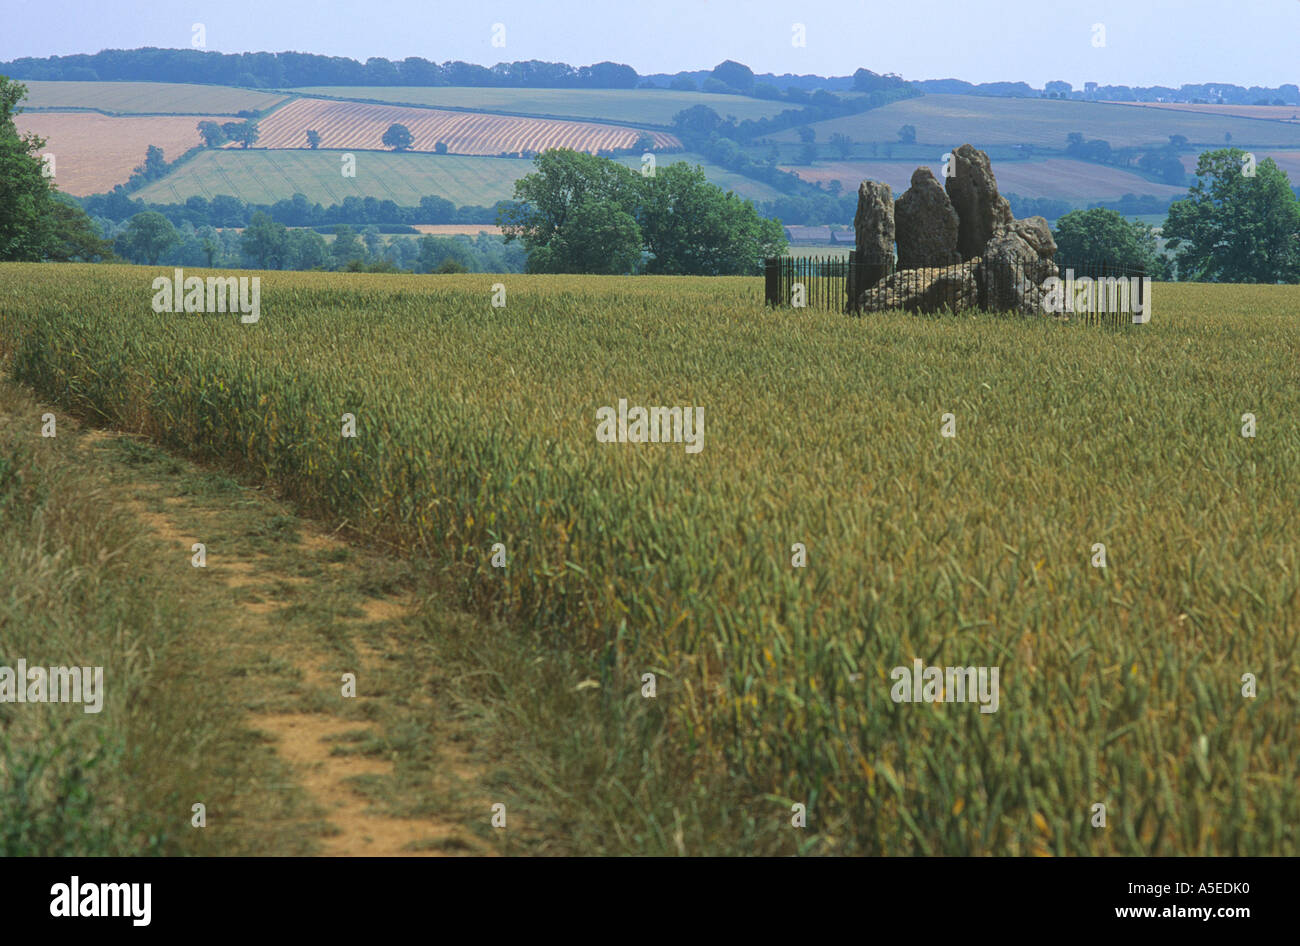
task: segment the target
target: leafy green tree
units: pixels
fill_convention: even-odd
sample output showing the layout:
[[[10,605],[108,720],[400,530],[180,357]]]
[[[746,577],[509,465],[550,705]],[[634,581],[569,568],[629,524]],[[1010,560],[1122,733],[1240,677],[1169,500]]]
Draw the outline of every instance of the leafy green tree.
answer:
[[[799,152],[798,163],[806,165],[811,165],[816,161],[817,155],[817,149],[815,144],[807,143],[800,146]]]
[[[899,141],[904,144],[915,144],[917,135],[916,128],[910,124],[905,124],[899,129],[898,134]]]
[[[707,136],[718,128],[722,123],[722,119],[713,109],[703,105],[696,105],[678,112],[673,116],[673,125],[680,132],[689,136]]]
[[[1058,249],[1058,258],[1067,265],[1080,266],[1091,263],[1114,264],[1144,271],[1156,279],[1166,278],[1168,269],[1165,259],[1159,254],[1156,236],[1150,227],[1140,223],[1132,223],[1113,209],[1095,208],[1068,212],[1058,219],[1054,236]]]
[[[82,210],[62,195],[58,195],[51,203],[51,240],[46,250],[45,259],[58,262],[108,262],[115,260],[112,243],[102,238],[98,228]]]
[[[43,166],[38,153],[46,144],[34,135],[19,135],[13,120],[22,109],[20,102],[27,97],[27,87],[0,75],[0,260],[41,260],[53,237],[51,184],[43,172]]]
[[[814,129],[808,126],[802,126],[797,130],[797,134],[801,142],[805,144],[810,144],[814,142],[816,138],[816,133]]]
[[[222,126],[223,131],[230,140],[237,142],[245,149],[249,148],[257,139],[259,135],[258,122],[253,120],[243,122],[233,123],[227,123]]]
[[[438,237],[427,235],[419,240],[419,251],[415,266],[417,272],[426,273],[469,272],[475,270],[475,260],[472,246],[459,239]]]
[[[527,271],[618,275],[632,273],[640,262],[642,251],[641,232],[634,217],[615,200],[588,198],[574,207],[562,231],[538,254],[529,256]]]
[[[134,262],[142,262],[155,266],[162,255],[179,243],[180,237],[174,226],[160,212],[146,211],[134,215],[130,220],[125,230],[117,239],[123,255]]]
[[[198,123],[197,129],[204,141],[205,147],[216,148],[225,142],[226,137],[221,125],[214,121],[207,120]]]
[[[331,248],[331,255],[335,268],[342,268],[353,259],[362,259],[364,255],[364,249],[358,240],[355,231],[347,225],[339,225],[334,228],[335,239]]]
[[[145,181],[153,181],[167,174],[168,166],[162,149],[154,145],[148,145],[145,160],[143,164],[133,169],[133,174]]]
[[[452,202],[444,197],[432,195],[421,197],[419,204],[421,215],[419,222],[429,224],[441,224],[450,222],[455,214],[456,208]]]
[[[248,227],[244,230],[240,243],[241,250],[260,269],[283,269],[286,259],[286,244],[287,232],[284,226],[276,222],[267,214],[259,211],[253,215]]]
[[[382,137],[382,143],[396,151],[410,150],[414,142],[413,135],[405,125],[398,123],[394,123],[386,130]]]
[[[321,139],[319,132],[315,130],[308,130],[306,133],[306,137],[309,149],[313,150],[317,150],[319,147]]]
[[[320,234],[308,229],[291,229],[286,232],[284,244],[284,268],[295,270],[325,269],[329,260],[329,249],[324,239]]]
[[[515,182],[514,201],[501,206],[497,217],[507,241],[520,240],[528,251],[530,271],[543,272],[588,271],[565,269],[576,259],[587,259],[577,248],[582,236],[569,230],[576,225],[593,222],[593,215],[614,208],[631,218],[634,213],[638,197],[640,177],[627,167],[604,158],[565,149],[552,149],[534,158],[535,171]],[[586,206],[581,218],[577,210]],[[621,219],[616,229],[624,230]],[[550,247],[557,240],[560,246]],[[602,264],[598,271],[607,271]]]
[[[846,160],[851,156],[854,145],[853,139],[843,133],[835,133],[830,136],[829,141],[830,145],[839,153],[841,158]]]
[[[726,60],[713,69],[710,77],[721,82],[731,89],[742,92],[747,93],[753,88],[755,81],[754,74],[750,68],[741,63],[730,60]]]
[[[448,145],[442,141],[435,142],[435,153],[440,154],[447,154],[448,150]]]
[[[646,245],[651,257],[646,266],[647,273],[694,275],[746,275],[760,273],[762,258],[783,253],[787,242],[780,222],[760,217],[751,202],[745,201],[709,182],[701,167],[678,163],[659,170],[655,177],[643,180],[643,197],[639,216]]]
[[[1300,207],[1287,176],[1270,157],[1257,164],[1252,177],[1245,175],[1246,153],[1234,148],[1201,153],[1195,174],[1197,178],[1186,199],[1171,204],[1162,232],[1170,248],[1176,249],[1180,280],[1274,283],[1300,280]]]

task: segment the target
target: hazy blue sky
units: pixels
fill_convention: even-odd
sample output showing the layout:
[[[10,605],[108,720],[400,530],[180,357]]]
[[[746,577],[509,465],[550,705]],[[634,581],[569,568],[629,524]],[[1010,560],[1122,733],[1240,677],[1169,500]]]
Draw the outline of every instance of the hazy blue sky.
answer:
[[[225,52],[295,50],[356,58],[421,56],[438,62],[455,59],[490,65],[498,61],[538,59],[582,65],[606,59],[629,64],[642,73],[708,68],[727,58],[743,61],[756,71],[846,75],[861,66],[914,79],[954,77],[969,81],[1024,80],[1039,88],[1048,79],[1134,85],[1216,82],[1271,86],[1300,81],[1300,0],[1046,0],[891,0],[468,0],[318,0],[0,0],[0,59],[148,46],[189,47],[194,22],[205,25],[207,48]],[[491,46],[492,28],[505,24],[505,48]],[[794,23],[806,26],[806,47],[792,45]],[[1094,46],[1094,23],[1105,25],[1105,47]]]

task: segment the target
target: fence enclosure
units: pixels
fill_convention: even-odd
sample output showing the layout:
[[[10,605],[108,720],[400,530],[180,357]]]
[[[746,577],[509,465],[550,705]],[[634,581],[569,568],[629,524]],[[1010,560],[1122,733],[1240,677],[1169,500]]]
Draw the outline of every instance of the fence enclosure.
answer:
[[[1085,322],[1111,325],[1132,324],[1139,311],[1149,318],[1149,281],[1144,270],[1107,261],[1037,263],[1031,280],[1022,267],[1009,264],[988,267],[983,280],[964,279],[954,267],[931,267],[898,271],[895,259],[862,259],[852,250],[847,257],[775,257],[765,259],[765,302],[769,305],[856,312],[860,286],[881,288],[881,300],[906,296],[919,305],[889,306],[917,311],[941,311],[961,307],[992,311],[1022,311],[1027,299],[1041,313],[1042,284],[1054,275],[1060,282],[1060,297],[1071,317]],[[899,274],[899,285],[888,291],[880,285],[892,275]],[[1076,301],[1084,305],[1083,311],[1073,308]],[[967,298],[972,289],[976,298]]]

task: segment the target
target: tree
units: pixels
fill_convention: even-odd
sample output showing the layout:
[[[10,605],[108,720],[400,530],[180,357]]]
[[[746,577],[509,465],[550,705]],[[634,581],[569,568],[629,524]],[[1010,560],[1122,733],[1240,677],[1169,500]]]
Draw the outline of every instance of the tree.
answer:
[[[633,272],[641,259],[642,235],[634,217],[615,199],[585,199],[574,208],[562,231],[539,254],[529,254],[528,272],[583,273],[605,275],[619,275]]]
[[[1150,228],[1140,224],[1131,223],[1114,210],[1094,208],[1068,212],[1058,219],[1054,236],[1058,249],[1057,257],[1068,265],[1080,266],[1090,263],[1105,263],[1140,269],[1160,279],[1165,273],[1164,259],[1158,256],[1156,238]]]
[[[816,131],[812,128],[808,126],[802,126],[797,130],[797,134],[801,142],[805,144],[810,144],[814,142],[816,138]]]
[[[228,123],[222,126],[223,130],[231,140],[238,142],[245,149],[249,148],[256,140],[259,134],[258,123],[254,120],[238,123]]]
[[[339,225],[334,228],[335,239],[331,248],[331,255],[336,269],[343,269],[351,260],[363,258],[365,251],[357,239],[354,229],[346,225]]]
[[[596,213],[623,213],[630,217],[635,211],[641,177],[630,169],[613,161],[566,149],[552,149],[534,158],[535,171],[516,181],[514,188],[515,200],[502,206],[497,216],[507,242],[520,240],[528,251],[529,270],[533,272],[589,271],[565,269],[586,259],[581,247],[582,235],[572,231],[576,225],[591,226]],[[626,232],[621,218],[613,229],[618,233]],[[580,221],[578,208],[584,208]]]
[[[404,151],[410,149],[414,142],[413,136],[405,124],[395,123],[390,125],[382,137],[382,143],[396,151]]]
[[[261,269],[282,269],[286,260],[286,228],[273,220],[265,213],[259,211],[253,215],[248,227],[243,232],[240,243],[241,250]]]
[[[53,238],[51,180],[44,175],[42,161],[37,152],[44,146],[44,141],[32,135],[19,137],[13,117],[21,111],[20,103],[27,95],[27,88],[0,75],[0,261],[38,261],[42,259]]]
[[[133,169],[133,174],[145,181],[155,180],[165,175],[168,168],[162,149],[154,145],[148,145],[145,160],[143,164]]]
[[[801,146],[799,152],[798,163],[806,165],[810,165],[815,162],[817,155],[817,150],[814,144],[808,143]]]
[[[146,211],[133,216],[123,234],[119,237],[120,245],[124,248],[126,256],[134,261],[142,261],[152,265],[157,265],[159,258],[179,242],[179,235],[173,225],[160,212]]]
[[[448,147],[446,143],[442,141],[438,141],[435,145],[435,153],[440,154],[446,154],[448,151]]]
[[[455,205],[448,199],[434,195],[429,195],[421,198],[419,202],[420,214],[419,222],[430,224],[441,224],[451,222],[456,210]]]
[[[1253,178],[1243,174],[1245,152],[1234,148],[1201,153],[1195,173],[1197,180],[1189,190],[1188,199],[1172,203],[1162,230],[1170,248],[1176,249],[1180,280],[1275,283],[1300,279],[1300,208],[1286,174],[1269,157],[1257,164]]]
[[[1170,147],[1175,150],[1185,149],[1189,144],[1187,137],[1181,134],[1175,134],[1169,136]]]
[[[648,273],[691,275],[750,275],[760,273],[762,258],[783,253],[786,243],[781,223],[759,216],[752,203],[709,183],[701,167],[675,162],[642,182],[641,228],[650,257],[645,269]]]
[[[82,262],[108,262],[115,260],[112,243],[102,238],[98,228],[79,207],[68,202],[68,198],[58,195],[51,203],[51,239],[44,258],[57,262],[77,261]]]
[[[698,105],[678,112],[673,119],[673,124],[676,129],[687,135],[706,136],[717,129],[723,123],[721,118],[711,107]]]
[[[636,152],[641,153],[652,151],[654,147],[654,141],[651,135],[642,131],[638,136],[632,150]]]
[[[309,149],[314,150],[319,148],[321,138],[319,132],[315,130],[308,130],[306,133],[306,137]]]
[[[727,60],[712,69],[711,77],[723,83],[729,88],[740,92],[747,93],[753,88],[755,80],[753,72],[748,66],[731,60]]]
[[[680,76],[673,79],[669,84],[669,89],[675,91],[686,91],[691,92],[698,91],[698,87],[695,81],[689,77],[685,76]]]
[[[226,137],[221,125],[214,121],[207,120],[198,123],[197,128],[203,139],[205,147],[212,148],[218,147],[225,142]]]
[[[899,141],[904,144],[915,144],[917,132],[914,126],[910,124],[905,124],[899,129],[898,134]]]
[[[833,133],[829,139],[830,145],[840,154],[841,158],[846,160],[851,156],[854,144],[852,139],[847,135],[840,133]]]

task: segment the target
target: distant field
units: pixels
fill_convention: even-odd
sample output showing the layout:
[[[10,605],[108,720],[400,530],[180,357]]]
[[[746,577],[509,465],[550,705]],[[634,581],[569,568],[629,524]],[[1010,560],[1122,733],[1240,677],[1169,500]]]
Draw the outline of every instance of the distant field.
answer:
[[[1001,191],[1027,197],[1053,198],[1078,202],[1116,199],[1127,193],[1161,196],[1185,194],[1187,188],[1152,182],[1133,172],[1072,159],[1048,158],[1049,159],[994,162],[993,170]],[[910,177],[918,164],[912,161],[873,161],[822,162],[812,166],[795,166],[783,168],[812,183],[839,180],[845,191],[855,191],[862,180],[871,179],[888,183],[898,195],[910,186]],[[928,163],[937,178],[941,173],[941,161],[937,159]]]
[[[303,98],[293,101],[261,122],[258,147],[275,149],[304,147],[307,130],[319,131],[322,148],[384,149],[382,137],[392,123],[403,123],[414,137],[413,151],[433,152],[437,142],[444,142],[451,153],[466,155],[495,155],[505,152],[540,151],[559,147],[587,151],[632,148],[641,132],[633,128],[593,123],[524,118],[407,107],[362,104]],[[681,147],[676,137],[659,132],[651,133],[657,148]]]
[[[133,169],[143,163],[149,144],[161,147],[167,160],[173,160],[201,142],[196,125],[208,116],[141,116],[113,117],[83,112],[24,112],[15,119],[20,133],[32,132],[47,140],[43,153],[54,154],[55,182],[63,192],[77,196],[105,192],[128,179]]]
[[[1057,100],[950,95],[926,95],[855,115],[812,123],[818,142],[826,142],[834,132],[845,134],[857,141],[897,141],[899,127],[914,124],[919,142],[935,144],[938,156],[953,147],[969,141],[977,147],[1026,143],[1041,147],[1064,148],[1069,133],[1079,131],[1087,138],[1107,139],[1113,147],[1168,143],[1168,135],[1183,134],[1195,145],[1223,145],[1225,131],[1231,133],[1235,145],[1257,147],[1300,147],[1300,124],[1259,121],[1187,111],[1140,108],[1136,106]],[[796,128],[771,136],[774,141],[798,141]]]
[[[1266,158],[1272,158],[1281,170],[1286,172],[1293,186],[1300,185],[1300,150],[1286,151],[1270,151],[1254,151],[1257,162],[1262,161]],[[1197,165],[1198,155],[1193,154],[1181,156],[1181,160],[1185,168],[1190,172],[1194,171]]]
[[[496,236],[500,236],[502,231],[498,226],[482,224],[447,224],[429,225],[413,225],[413,229],[422,234],[438,236],[448,236],[465,235],[473,237],[483,232]]]
[[[782,195],[780,191],[764,183],[727,170],[718,165],[711,163],[700,154],[691,152],[657,155],[657,163],[660,168],[683,162],[701,165],[710,181],[727,190],[731,190],[744,198],[752,200],[772,200]],[[623,156],[615,160],[635,169],[640,169],[641,159],[636,156]]]
[[[356,151],[356,178],[343,178],[340,172],[340,151],[278,150],[228,150],[204,151],[165,178],[147,186],[134,195],[148,202],[176,203],[195,195],[210,198],[223,193],[256,203],[272,203],[299,193],[324,205],[339,203],[347,196],[391,199],[403,206],[415,205],[422,196],[439,195],[458,205],[488,205],[513,196],[513,182],[535,169],[532,160],[462,155],[401,154]],[[706,163],[696,154],[663,155],[660,162],[686,160],[703,165],[710,180],[749,199],[767,200],[778,194],[773,188]]]
[[[240,111],[251,110],[260,111],[270,108],[289,97],[286,93],[270,93],[223,86],[171,83],[21,80],[30,92],[24,106],[30,108],[89,108],[118,113],[163,113],[205,115],[234,115]]]
[[[739,120],[754,119],[776,115],[794,105],[731,95],[661,90],[476,88],[460,87],[411,87],[317,86],[291,90],[305,95],[318,94],[344,98],[372,99],[402,104],[495,110],[586,119],[605,119],[638,124],[669,126],[676,112],[697,105],[709,106],[722,116],[733,115]]]
[[[1136,105],[1140,107],[1189,112],[1202,112],[1210,115],[1286,121],[1300,121],[1300,106],[1292,105],[1279,106],[1219,105],[1184,103],[1113,103],[1117,104]]]
[[[423,195],[441,195],[458,204],[489,205],[512,194],[513,182],[533,168],[532,162],[526,159],[449,155],[374,153],[356,152],[356,177],[346,178],[341,175],[340,152],[320,150],[242,151],[222,150],[204,152],[175,172],[136,193],[145,201],[166,203],[181,202],[194,194],[210,198],[223,193],[256,203],[270,203],[302,192],[311,201],[326,205],[338,203],[349,196],[391,199],[403,206],[415,205]]]

